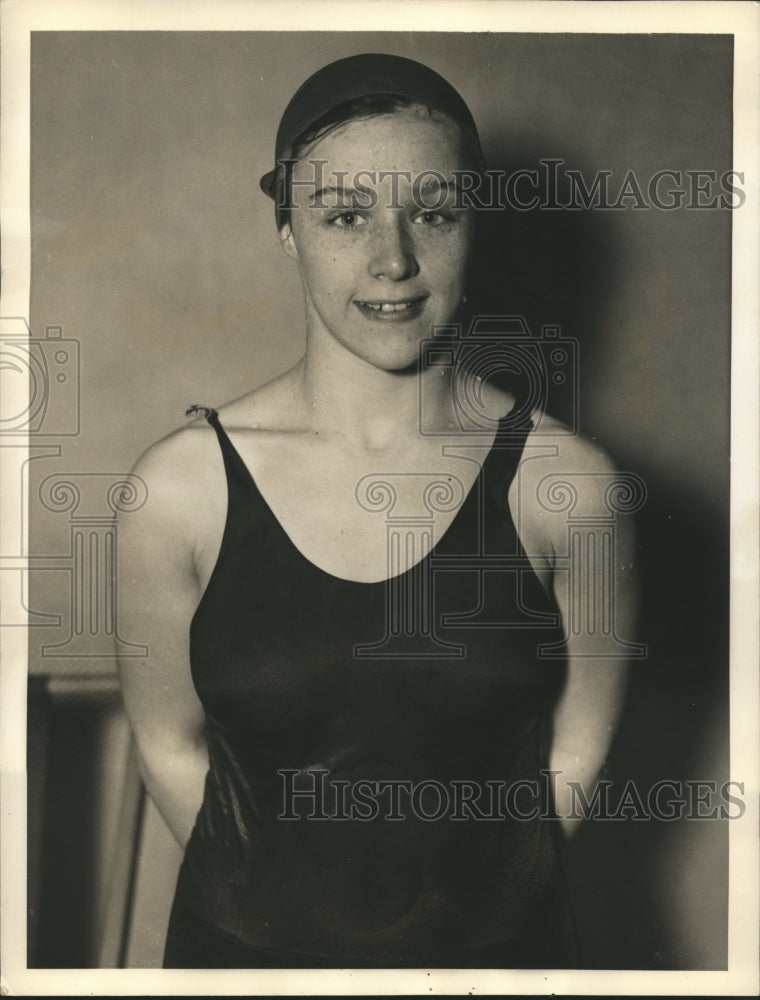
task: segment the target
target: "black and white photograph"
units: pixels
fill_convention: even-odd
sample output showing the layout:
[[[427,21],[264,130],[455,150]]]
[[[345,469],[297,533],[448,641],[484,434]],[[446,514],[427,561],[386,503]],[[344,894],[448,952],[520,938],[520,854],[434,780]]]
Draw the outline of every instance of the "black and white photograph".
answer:
[[[2,990],[9,995],[508,994],[757,994],[758,980],[758,103],[758,6],[744,3],[502,2],[61,3],[31,2],[2,8],[3,273],[0,357],[2,740]]]

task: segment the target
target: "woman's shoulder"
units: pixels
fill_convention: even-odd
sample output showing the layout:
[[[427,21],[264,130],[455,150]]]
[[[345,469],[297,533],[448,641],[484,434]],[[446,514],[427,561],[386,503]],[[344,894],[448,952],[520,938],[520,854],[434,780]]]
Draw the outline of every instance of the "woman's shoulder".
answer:
[[[528,452],[539,452],[543,468],[550,468],[555,472],[598,473],[615,472],[614,461],[604,445],[594,436],[585,434],[543,411],[539,410],[532,414],[532,427],[525,442]]]
[[[129,534],[140,534],[161,550],[194,550],[209,510],[223,511],[225,499],[223,461],[214,430],[201,415],[149,445],[133,465],[131,474],[140,478],[146,499],[139,511],[132,513],[123,528]]]
[[[519,473],[513,479],[509,488],[508,503],[524,547],[550,566],[554,552],[561,551],[566,542],[568,516],[584,519],[608,518],[609,512],[606,503],[607,489],[615,480],[617,469],[606,448],[593,437],[582,434],[542,410],[532,413],[532,427],[527,436],[519,465]]]
[[[198,413],[184,425],[177,428],[149,445],[138,458],[132,469],[132,473],[147,479],[154,488],[165,486],[174,487],[190,477],[198,480],[200,471],[199,463],[210,457],[212,446],[216,436],[213,428],[204,417],[202,413]]]
[[[531,427],[526,437],[523,457],[524,472],[526,476],[568,473],[615,473],[615,465],[608,451],[595,437],[581,433],[542,409],[534,409],[530,414]],[[489,418],[514,415],[522,406],[513,394],[491,385],[482,395],[484,407]]]
[[[561,493],[573,503],[574,514],[586,516],[602,515],[606,512],[605,499],[607,490],[616,479],[618,472],[616,464],[605,446],[593,436],[582,433],[540,410],[532,415],[533,426],[528,435],[520,466],[520,488],[524,498],[533,498],[533,503],[526,506],[540,511],[542,518],[554,513],[564,522],[567,517],[565,503],[559,500]]]
[[[156,482],[174,486],[188,478],[197,482],[207,462],[221,463],[216,430],[207,418],[214,412],[225,431],[279,429],[289,414],[289,398],[293,396],[291,372],[286,373],[243,395],[227,402],[205,401],[188,406],[185,423],[148,446],[138,459],[132,471],[138,474],[147,474]]]

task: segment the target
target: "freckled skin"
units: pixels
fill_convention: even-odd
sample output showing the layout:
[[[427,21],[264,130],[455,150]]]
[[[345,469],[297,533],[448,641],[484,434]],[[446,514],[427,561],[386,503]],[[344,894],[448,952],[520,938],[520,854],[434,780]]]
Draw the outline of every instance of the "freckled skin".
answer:
[[[461,302],[474,227],[471,211],[456,207],[453,191],[444,198],[436,187],[422,196],[411,180],[434,169],[450,181],[453,171],[467,169],[457,128],[447,122],[433,119],[426,111],[411,110],[347,123],[316,142],[302,157],[294,172],[293,206],[289,223],[280,232],[286,251],[299,262],[306,303],[307,336],[331,336],[360,358],[388,372],[409,367],[418,358],[420,342],[431,336],[434,325],[451,322]],[[326,193],[321,200],[323,207],[313,205],[316,187],[347,187],[361,170],[359,183],[372,193],[361,195]],[[411,303],[411,308],[391,314],[366,306],[366,303]],[[313,160],[328,161],[315,170]],[[380,179],[383,170],[396,174]],[[365,172],[375,173],[374,184]]]

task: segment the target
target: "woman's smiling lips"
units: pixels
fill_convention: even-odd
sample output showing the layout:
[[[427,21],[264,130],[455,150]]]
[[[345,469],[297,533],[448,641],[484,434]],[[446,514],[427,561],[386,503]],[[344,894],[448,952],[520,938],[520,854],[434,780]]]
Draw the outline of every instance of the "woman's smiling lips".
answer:
[[[354,304],[364,315],[373,320],[385,322],[403,322],[416,318],[421,314],[428,296],[423,295],[414,298],[399,300],[354,300]]]

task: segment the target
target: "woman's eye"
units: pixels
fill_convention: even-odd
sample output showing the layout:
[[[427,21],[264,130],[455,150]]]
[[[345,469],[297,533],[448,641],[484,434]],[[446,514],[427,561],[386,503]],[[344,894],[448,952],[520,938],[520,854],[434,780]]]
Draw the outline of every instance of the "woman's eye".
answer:
[[[438,211],[428,210],[419,213],[414,220],[416,223],[428,226],[437,226],[445,224],[450,220],[445,215]]]
[[[330,224],[342,228],[355,228],[363,224],[365,220],[356,212],[348,210],[330,218]]]

